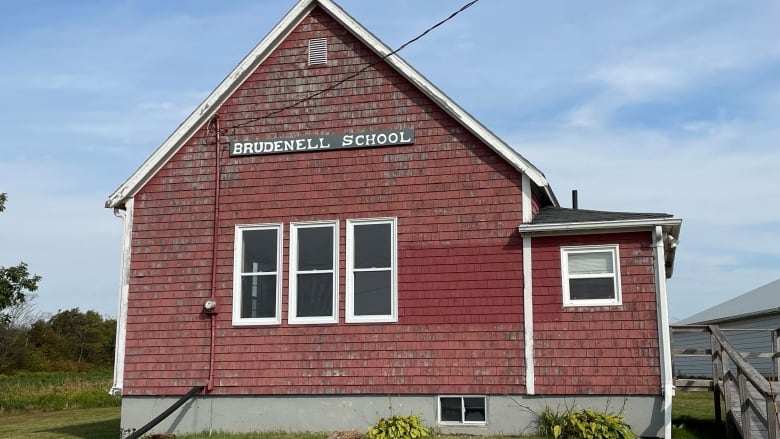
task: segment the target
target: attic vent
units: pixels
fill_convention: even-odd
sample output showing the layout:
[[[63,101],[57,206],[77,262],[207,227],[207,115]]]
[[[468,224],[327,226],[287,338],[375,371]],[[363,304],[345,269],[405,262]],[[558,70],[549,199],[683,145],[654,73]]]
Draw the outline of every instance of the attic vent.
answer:
[[[309,66],[326,65],[327,63],[327,42],[326,38],[318,38],[309,40],[308,63]]]

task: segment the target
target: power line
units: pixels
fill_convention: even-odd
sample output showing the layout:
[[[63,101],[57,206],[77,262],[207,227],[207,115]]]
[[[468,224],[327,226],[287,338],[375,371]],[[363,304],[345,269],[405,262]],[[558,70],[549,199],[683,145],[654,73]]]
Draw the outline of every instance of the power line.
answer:
[[[338,81],[323,89],[297,101],[287,106],[270,112],[263,116],[249,119],[229,127],[232,129],[245,126],[257,121],[270,118],[289,109],[293,108],[303,103],[313,99],[329,91],[337,88],[346,82],[360,75],[369,69],[384,61],[391,56],[396,54],[411,44],[419,40],[432,31],[447,22],[479,1],[480,0],[472,0],[442,20],[427,29],[415,37],[400,46],[391,52],[381,57],[376,61],[367,65],[358,71]]]

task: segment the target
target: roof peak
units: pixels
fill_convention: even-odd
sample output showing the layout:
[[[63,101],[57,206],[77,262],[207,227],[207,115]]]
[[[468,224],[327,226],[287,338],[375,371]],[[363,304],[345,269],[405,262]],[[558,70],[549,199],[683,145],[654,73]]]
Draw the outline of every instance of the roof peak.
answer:
[[[185,120],[147,160],[118,188],[109,197],[104,206],[110,208],[120,208],[141,189],[200,128],[209,121],[221,106],[238,88],[265,60],[317,5],[380,57],[389,65],[464,127],[520,172],[526,174],[553,206],[559,204],[544,174],[516,151],[479,122],[396,54],[387,46],[331,0],[299,0],[279,22]]]

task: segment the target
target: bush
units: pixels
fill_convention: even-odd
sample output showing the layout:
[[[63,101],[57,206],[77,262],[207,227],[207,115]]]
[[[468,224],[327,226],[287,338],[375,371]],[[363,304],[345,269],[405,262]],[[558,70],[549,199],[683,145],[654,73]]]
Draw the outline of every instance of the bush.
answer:
[[[583,409],[575,411],[571,408],[567,408],[564,412],[555,411],[547,407],[542,412],[537,414],[538,427],[537,433],[547,438],[560,439],[576,438],[585,439],[637,439],[637,436],[633,433],[621,414],[606,413],[588,409]]]
[[[421,420],[419,415],[411,415],[405,416],[399,415],[395,415],[388,418],[380,418],[375,425],[369,428],[367,436],[371,439],[415,439],[428,437],[430,433]]]

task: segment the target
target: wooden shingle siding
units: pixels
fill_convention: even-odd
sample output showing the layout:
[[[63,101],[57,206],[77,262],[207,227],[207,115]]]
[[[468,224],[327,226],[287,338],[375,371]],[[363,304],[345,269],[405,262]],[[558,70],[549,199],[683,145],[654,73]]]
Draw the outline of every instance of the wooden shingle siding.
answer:
[[[231,128],[240,123],[289,105],[379,59],[324,13],[316,8],[218,111],[222,128],[220,199],[217,244],[215,394],[515,394],[524,392],[522,257],[522,240],[515,229],[521,220],[521,175],[383,62],[336,89],[274,117]],[[200,313],[204,301],[211,297],[211,261],[214,201],[214,135],[203,128],[135,195],[124,395],[180,395],[193,385],[206,384],[209,364],[209,317]],[[346,219],[398,217],[398,323],[387,324],[344,324]],[[339,220],[339,323],[330,325],[288,325],[289,223],[312,220]],[[231,320],[234,228],[237,224],[283,223],[282,324],[273,326],[233,327]],[[415,145],[228,158],[227,142],[395,129],[415,128]],[[306,67],[307,40],[328,37],[328,67]]]
[[[534,334],[536,389],[539,394],[593,394],[658,395],[660,391],[660,371],[653,258],[650,233],[632,233],[533,238]],[[562,307],[560,246],[618,244],[620,249],[622,305],[591,307]]]

